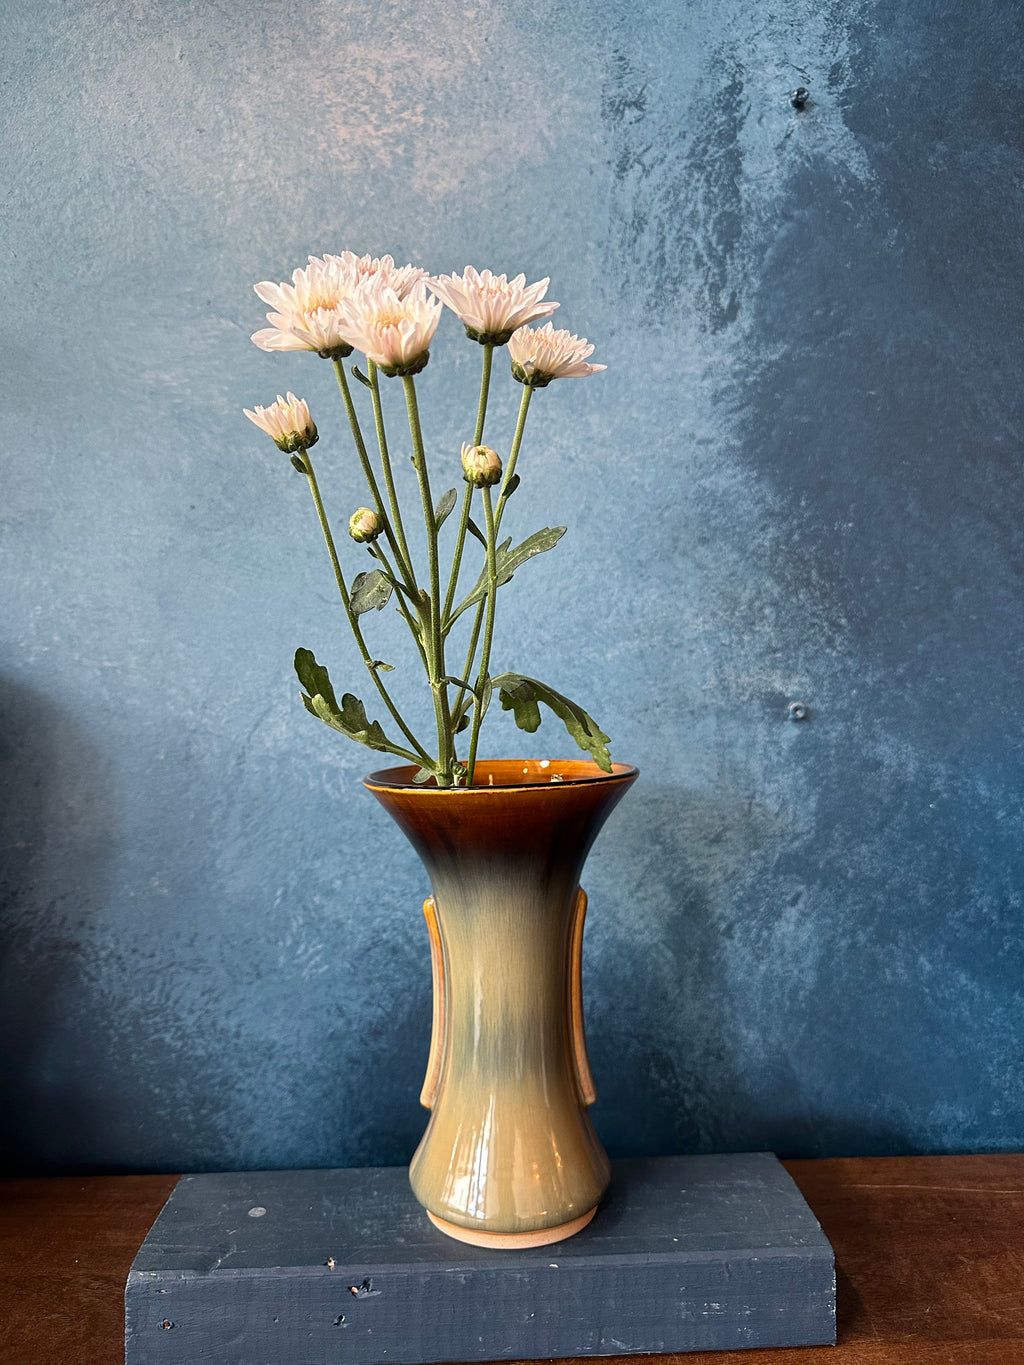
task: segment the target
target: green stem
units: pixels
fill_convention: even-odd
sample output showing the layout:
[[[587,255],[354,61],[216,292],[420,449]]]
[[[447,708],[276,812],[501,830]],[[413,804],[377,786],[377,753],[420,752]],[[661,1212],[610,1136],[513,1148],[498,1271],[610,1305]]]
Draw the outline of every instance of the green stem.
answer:
[[[425,669],[427,669],[427,659],[421,637],[421,631],[410,613],[402,588],[396,588],[396,597],[399,610],[406,622],[412,634]],[[379,544],[373,543],[370,548],[373,555],[382,565],[386,573],[396,584],[400,581],[397,577],[391,565]]]
[[[474,488],[472,484],[467,482],[462,507],[456,544],[442,615],[442,631],[450,615],[457,587],[466,537]]]
[[[381,697],[395,721],[416,752],[407,756],[433,770],[434,762],[406,724],[383,684],[376,669],[370,667],[373,661],[364,641],[357,617],[351,607],[350,596],[345,581],[313,467],[307,450],[301,449],[300,454],[304,465],[308,483],[328,550],[343,605],[362,658],[373,678]]]
[[[442,629],[449,616],[457,588],[471,507],[473,488],[472,484],[467,483],[462,509],[456,544],[442,616]],[[492,343],[485,343],[477,418],[473,444],[478,446],[482,440],[488,400],[494,347]]]
[[[474,710],[467,764],[466,784],[469,788],[473,785],[479,734],[483,716],[483,691],[488,675],[495,616],[497,587],[496,544],[497,529],[490,488],[485,486],[482,490],[486,522],[488,586],[486,602],[486,618],[477,687],[474,697]]]
[[[416,593],[417,589],[410,562],[403,558],[402,550],[385,510],[383,500],[369,459],[343,365],[340,359],[335,359],[333,363],[339,387],[347,413],[354,441],[362,468],[377,512],[384,526],[385,534],[391,546],[405,581]]]
[[[444,647],[441,632],[441,604],[437,528],[427,471],[414,377],[406,374],[403,379],[413,450],[413,459],[419,482],[422,506],[427,535],[430,580],[428,670],[434,704],[439,746],[437,781],[439,786],[451,786],[453,779],[453,753],[450,715],[447,702],[447,685],[442,682],[444,674]]]
[[[503,512],[509,496],[508,488],[515,470],[515,466],[518,458],[533,391],[533,387],[525,384],[512,445],[499,492],[496,515],[496,531],[500,528]]]
[[[484,343],[484,350],[481,385],[476,426],[473,445],[479,445],[482,441],[488,398],[494,345],[490,343]]]
[[[377,438],[397,543],[400,549],[393,545],[397,562],[402,570],[404,578],[415,588],[415,582],[412,559],[407,542],[395,485],[383,417],[379,383],[379,375],[377,365],[368,359],[368,367],[373,404]]]
[[[495,522],[495,537],[500,526],[502,517],[509,495],[507,490],[518,458],[533,390],[532,386],[524,386],[524,390],[509,458],[500,487]],[[486,608],[482,601],[477,609],[462,675],[463,679],[468,679],[475,655]]]

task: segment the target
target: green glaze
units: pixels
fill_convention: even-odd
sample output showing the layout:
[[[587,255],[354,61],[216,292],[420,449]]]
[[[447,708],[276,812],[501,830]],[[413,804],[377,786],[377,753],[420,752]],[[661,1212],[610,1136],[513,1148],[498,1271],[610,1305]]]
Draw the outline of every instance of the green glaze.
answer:
[[[593,1210],[607,1185],[610,1165],[586,1112],[590,1091],[574,975],[585,899],[579,896],[579,871],[602,823],[635,778],[637,770],[618,764],[610,776],[586,761],[541,763],[477,763],[477,787],[442,790],[410,784],[411,768],[372,775],[366,783],[414,843],[430,875],[436,912],[434,1045],[425,1097],[432,1116],[411,1164],[410,1177],[416,1198],[434,1215],[461,1228],[485,1233],[522,1234],[558,1227]]]

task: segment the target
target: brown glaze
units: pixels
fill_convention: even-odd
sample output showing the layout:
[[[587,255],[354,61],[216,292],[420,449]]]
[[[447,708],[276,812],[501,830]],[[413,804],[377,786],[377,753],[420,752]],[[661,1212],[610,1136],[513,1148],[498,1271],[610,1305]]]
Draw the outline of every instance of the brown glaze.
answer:
[[[579,890],[579,872],[602,823],[638,774],[621,763],[608,775],[586,760],[478,762],[474,787],[449,789],[411,783],[412,766],[371,774],[365,782],[413,843],[431,877],[433,906],[425,907],[432,944],[435,990],[434,1036],[422,1098],[433,1112],[409,1172],[415,1194],[437,1220],[480,1235],[531,1234],[564,1226],[574,1231],[597,1203],[608,1181],[608,1162],[585,1111],[594,1096],[583,1035],[580,969],[585,898]]]

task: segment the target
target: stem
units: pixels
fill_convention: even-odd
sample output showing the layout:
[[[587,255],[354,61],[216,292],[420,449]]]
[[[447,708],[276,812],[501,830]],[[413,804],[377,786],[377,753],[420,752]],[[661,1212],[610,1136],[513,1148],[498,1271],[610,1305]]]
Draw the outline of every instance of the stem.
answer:
[[[339,386],[348,416],[353,437],[364,475],[367,481],[376,510],[384,525],[384,530],[402,573],[403,579],[413,590],[417,589],[410,562],[403,557],[402,550],[385,510],[378,485],[368,457],[360,426],[341,360],[335,359],[333,363]]]
[[[495,522],[495,537],[500,526],[505,506],[509,496],[507,489],[513,473],[520,449],[533,390],[532,386],[525,386],[509,458],[500,487]],[[478,606],[471,634],[470,643],[461,677],[468,679],[474,658],[486,608],[482,601]]]
[[[480,395],[478,406],[477,420],[473,445],[479,445],[482,440],[489,390],[493,352],[493,343],[485,343],[483,361]]]
[[[301,454],[309,486],[328,550],[345,611],[357,643],[362,658],[368,669],[387,708],[416,752],[407,756],[421,762],[423,766],[434,770],[434,762],[406,724],[387,691],[377,671],[370,666],[373,661],[364,641],[356,614],[352,611],[350,597],[345,581],[311,461],[307,449],[302,449]]]
[[[533,387],[525,384],[511,450],[502,481],[499,493],[496,516],[496,532],[500,527],[505,505],[510,495],[507,490],[514,473],[520,449],[527,416],[533,392]]]
[[[425,669],[427,669],[427,659],[421,638],[421,633],[410,612],[402,590],[396,588],[396,599],[398,603],[398,609],[408,625],[412,634]],[[397,583],[399,581],[386,556],[378,544],[371,544],[371,552],[382,565],[389,577]]]
[[[487,680],[495,616],[497,585],[496,546],[497,529],[490,487],[484,487],[482,491],[486,522],[487,549],[488,589],[486,601],[486,619],[477,688],[474,698],[474,712],[467,765],[466,785],[470,788],[473,784],[479,734],[483,716],[482,698],[484,685]]]
[[[442,618],[442,628],[450,613],[457,587],[461,566],[471,506],[473,489],[472,483],[467,485],[462,508],[459,528]],[[473,445],[479,445],[482,441],[489,391],[494,345],[485,342],[477,417]]]
[[[398,563],[406,580],[415,588],[415,581],[412,562],[406,538],[396,491],[384,424],[379,385],[379,374],[376,364],[368,359],[368,365],[377,437],[388,496],[398,546],[392,545]]]
[[[429,678],[434,701],[439,747],[437,781],[439,786],[451,786],[453,779],[452,767],[453,761],[451,723],[447,702],[447,685],[440,681],[445,674],[443,641],[441,635],[441,606],[438,549],[438,535],[425,458],[421,426],[413,375],[405,375],[403,381],[409,422],[427,537],[430,579],[430,639],[427,652]]]

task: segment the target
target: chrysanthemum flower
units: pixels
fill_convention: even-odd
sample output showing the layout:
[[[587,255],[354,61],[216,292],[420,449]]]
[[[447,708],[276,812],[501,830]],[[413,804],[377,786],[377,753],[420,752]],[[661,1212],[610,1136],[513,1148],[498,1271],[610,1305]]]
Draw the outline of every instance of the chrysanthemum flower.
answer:
[[[496,451],[485,445],[472,445],[463,442],[461,449],[461,459],[465,480],[477,488],[494,486],[500,479],[502,474],[502,462]]]
[[[417,374],[428,362],[430,345],[441,314],[441,303],[428,297],[423,282],[416,283],[403,298],[389,285],[376,278],[339,304],[343,328],[350,341],[388,376]]]
[[[535,388],[547,386],[553,379],[567,377],[585,377],[605,369],[606,365],[585,363],[594,350],[593,345],[566,330],[555,330],[549,322],[539,329],[524,327],[517,330],[509,341],[509,351],[513,376],[521,383]]]
[[[352,538],[359,543],[372,543],[379,535],[383,527],[382,520],[374,510],[366,507],[360,507],[352,515],[349,520],[349,533]]]
[[[293,393],[289,392],[286,399],[279,395],[275,403],[267,407],[257,406],[255,410],[242,409],[246,416],[271,437],[283,452],[292,453],[312,446],[318,439],[318,434],[305,401],[297,398]]]
[[[468,336],[482,344],[505,345],[518,328],[534,320],[549,316],[559,305],[554,301],[542,302],[550,280],[546,278],[528,286],[522,273],[509,282],[504,274],[496,277],[488,268],[480,272],[468,265],[462,275],[443,275],[426,280],[428,288],[450,308],[464,325]]]
[[[291,284],[263,281],[254,286],[256,294],[275,310],[267,315],[271,327],[259,331],[252,336],[253,343],[267,351],[291,351],[312,350],[327,358],[341,358],[350,354],[353,348],[340,331],[339,301],[353,292],[356,282],[354,269],[338,257],[310,257],[308,267],[294,270]]]
[[[349,250],[338,256],[325,255],[324,261],[351,275],[352,284],[351,294],[360,286],[376,281],[391,287],[400,299],[404,299],[426,275],[425,269],[408,264],[399,268],[390,254],[377,259],[367,255],[358,258]]]

